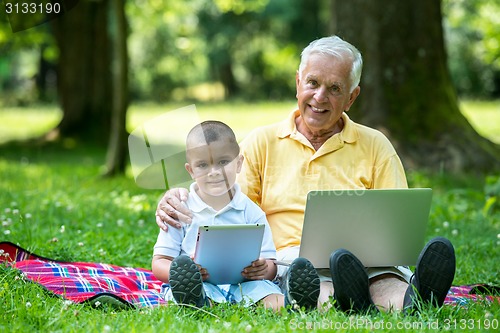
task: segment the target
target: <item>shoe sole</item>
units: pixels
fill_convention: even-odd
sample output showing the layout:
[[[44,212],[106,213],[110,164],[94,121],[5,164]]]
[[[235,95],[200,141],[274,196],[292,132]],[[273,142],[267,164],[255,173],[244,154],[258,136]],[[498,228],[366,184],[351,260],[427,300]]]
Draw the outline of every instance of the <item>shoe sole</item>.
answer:
[[[364,313],[374,309],[376,309],[369,293],[369,280],[365,268],[359,260],[350,252],[344,249],[340,249],[332,253],[330,260],[330,270],[334,287],[334,296],[337,301],[338,305],[343,311],[348,312]]]
[[[180,304],[191,304],[200,307],[204,304],[203,281],[197,265],[186,255],[181,255],[173,260],[170,269],[169,281],[174,299]]]
[[[288,291],[289,295],[296,303],[299,307],[303,307],[307,309],[313,309],[317,307],[320,290],[320,280],[315,268],[310,262],[310,261],[304,258],[297,258],[290,264],[288,275]]]
[[[456,262],[454,249],[451,243],[448,239],[441,237],[437,237],[430,241],[424,248],[418,259],[415,274],[415,286],[422,302],[431,303],[438,307],[442,306],[453,281],[456,267]]]

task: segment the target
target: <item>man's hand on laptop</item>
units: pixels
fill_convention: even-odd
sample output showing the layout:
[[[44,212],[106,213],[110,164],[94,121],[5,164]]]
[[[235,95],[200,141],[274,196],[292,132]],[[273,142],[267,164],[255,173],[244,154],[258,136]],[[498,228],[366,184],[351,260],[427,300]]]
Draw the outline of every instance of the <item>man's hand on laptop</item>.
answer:
[[[158,204],[156,212],[156,222],[159,227],[167,233],[168,226],[172,226],[176,228],[181,228],[181,222],[189,224],[193,221],[191,220],[192,214],[183,202],[187,202],[188,194],[188,190],[183,188],[173,188],[166,192]]]

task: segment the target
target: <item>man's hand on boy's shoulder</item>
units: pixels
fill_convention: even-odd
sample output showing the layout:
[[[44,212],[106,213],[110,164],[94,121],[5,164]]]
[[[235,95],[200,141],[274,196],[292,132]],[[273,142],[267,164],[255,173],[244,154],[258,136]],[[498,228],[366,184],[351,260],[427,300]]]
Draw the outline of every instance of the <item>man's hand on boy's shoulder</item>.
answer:
[[[159,227],[166,232],[168,231],[168,227],[172,226],[176,228],[181,228],[181,221],[189,225],[192,221],[192,214],[185,204],[188,198],[189,191],[184,188],[174,188],[167,191],[158,204],[156,212],[156,222]]]

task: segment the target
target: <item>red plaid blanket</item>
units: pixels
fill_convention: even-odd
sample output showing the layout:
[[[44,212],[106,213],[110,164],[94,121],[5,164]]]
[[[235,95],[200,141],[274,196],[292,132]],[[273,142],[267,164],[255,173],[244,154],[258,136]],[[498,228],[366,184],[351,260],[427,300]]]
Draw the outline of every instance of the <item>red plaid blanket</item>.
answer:
[[[68,300],[79,303],[87,302],[92,304],[109,303],[120,306],[144,307],[161,305],[166,303],[159,295],[162,282],[156,279],[151,271],[140,268],[123,267],[99,263],[77,262],[62,262],[42,257],[31,253],[9,242],[0,242],[0,262],[5,262],[10,266],[21,271],[24,277],[31,281],[39,284],[51,292]]]
[[[123,267],[99,263],[75,262],[62,262],[42,257],[31,253],[9,242],[0,242],[0,262],[4,262],[23,273],[25,277],[31,281],[39,284],[55,294],[71,301],[80,303],[85,302],[96,304],[97,302],[134,307],[142,307],[157,306],[166,303],[159,294],[162,282],[156,279],[150,270],[138,268]],[[470,302],[480,301],[485,302],[500,302],[500,297],[490,295],[495,288],[498,293],[498,287],[489,286],[482,284],[472,284],[474,285],[455,286],[451,288],[445,301],[446,305],[465,305]]]

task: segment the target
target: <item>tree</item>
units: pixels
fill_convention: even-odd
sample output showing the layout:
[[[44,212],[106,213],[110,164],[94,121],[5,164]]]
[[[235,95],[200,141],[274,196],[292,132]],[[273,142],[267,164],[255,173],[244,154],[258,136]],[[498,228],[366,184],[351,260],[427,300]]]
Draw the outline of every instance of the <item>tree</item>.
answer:
[[[112,43],[112,65],[111,70],[112,94],[112,103],[111,126],[109,142],[106,161],[106,175],[110,176],[124,171],[127,154],[126,114],[128,103],[128,71],[127,32],[127,24],[124,5],[124,0],[112,0],[110,5],[109,16],[109,32]]]
[[[443,8],[446,45],[448,52],[448,62],[452,79],[459,95],[474,98],[500,98],[500,24],[497,23],[500,16],[500,2],[485,0],[469,0],[465,1],[443,0]]]
[[[92,1],[86,0],[79,3],[75,8],[53,22],[54,32],[59,50],[58,75],[58,90],[63,116],[59,124],[47,137],[58,138],[73,137],[85,142],[91,142],[101,146],[108,144],[106,163],[106,175],[112,175],[124,171],[126,159],[126,113],[128,102],[128,62],[126,36],[126,22],[124,0],[102,1]]]
[[[396,0],[363,0],[341,1],[331,0],[331,13],[334,32],[358,47],[364,57],[364,71],[361,84],[361,94],[351,113],[352,117],[363,123],[384,130],[395,145],[407,168],[420,167],[427,167],[431,169],[458,171],[470,170],[487,171],[500,168],[500,147],[480,136],[471,126],[459,111],[456,94],[452,84],[446,64],[446,56],[443,37],[441,5],[439,0],[402,1]]]
[[[71,10],[64,15],[51,22],[59,51],[58,70],[58,93],[63,114],[61,121],[48,137],[60,138],[71,137],[85,141],[106,145],[111,122],[112,99],[111,62],[111,43],[107,32],[108,24],[108,1],[98,1],[82,0]]]

